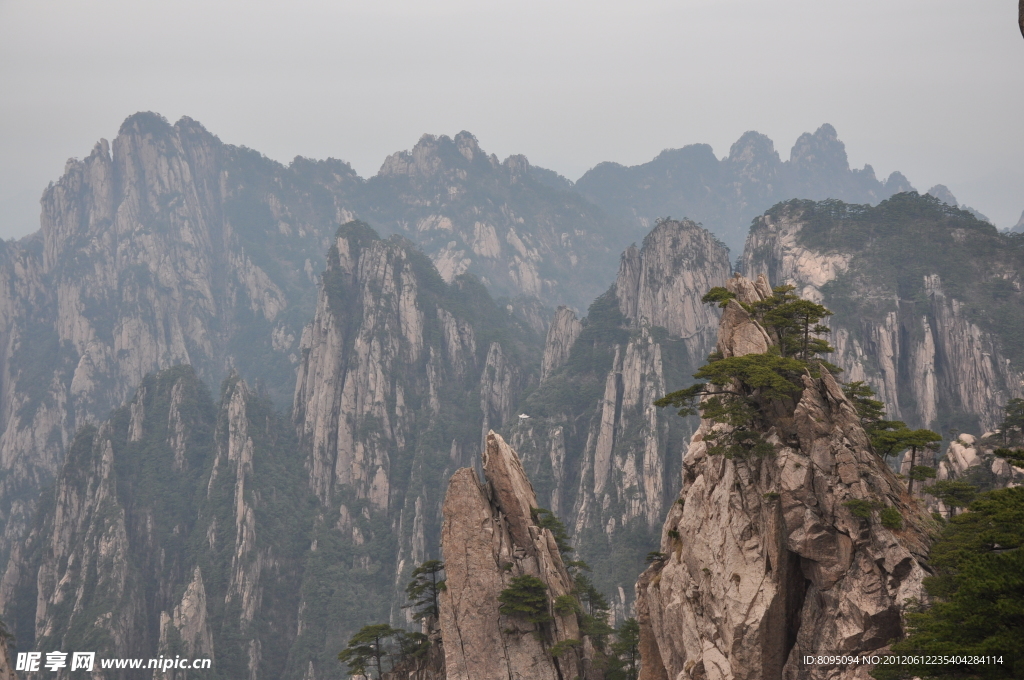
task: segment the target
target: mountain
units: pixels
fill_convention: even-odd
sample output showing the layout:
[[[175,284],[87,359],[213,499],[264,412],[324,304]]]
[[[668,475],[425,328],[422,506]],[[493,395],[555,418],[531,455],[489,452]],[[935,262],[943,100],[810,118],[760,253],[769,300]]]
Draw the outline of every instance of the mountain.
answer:
[[[15,629],[21,649],[94,649],[100,657],[213,656],[217,678],[344,678],[336,653],[362,624],[380,621],[406,622],[404,586],[414,566],[439,553],[443,484],[457,467],[472,464],[489,428],[502,426],[511,416],[517,396],[537,383],[542,342],[528,324],[492,300],[478,280],[462,275],[448,285],[425,255],[399,236],[384,241],[362,222],[340,227],[329,252],[312,317],[296,350],[302,356],[291,419],[276,414],[271,403],[234,374],[225,381],[215,404],[193,367],[179,366],[145,377],[131,399],[100,424],[79,429],[29,532],[15,546],[0,588],[0,606]]]
[[[486,278],[487,285],[512,297],[507,304],[542,334],[549,315],[544,302],[586,305],[611,279],[614,254],[604,240],[617,233],[617,225],[577,195],[543,184],[522,156],[500,162],[482,152],[468,132],[454,139],[426,137],[411,151],[390,156],[378,176],[364,181],[345,162],[295,159],[287,168],[247,148],[226,145],[197,122],[185,117],[173,125],[154,113],[139,113],[126,119],[112,145],[102,140],[85,159],[69,161],[63,176],[43,193],[41,231],[25,239],[0,245],[0,506],[0,562],[27,528],[39,490],[53,479],[76,432],[86,424],[97,424],[130,396],[145,374],[187,362],[208,383],[217,384],[233,369],[280,406],[291,402],[303,328],[315,311],[318,278],[337,227],[359,213],[377,216],[383,229],[417,238],[450,282],[466,271]]]
[[[338,162],[296,163],[294,173],[250,150],[225,145],[194,121],[184,118],[173,126],[154,114],[138,114],[126,120],[112,146],[101,140],[86,159],[69,161],[62,178],[44,191],[40,233],[0,247],[0,306],[2,310],[0,364],[0,459],[4,473],[0,488],[0,512],[5,526],[0,554],[5,556],[27,527],[39,489],[53,479],[76,432],[87,424],[97,425],[130,396],[146,374],[178,364],[190,363],[204,380],[217,384],[233,368],[284,404],[293,390],[298,338],[314,307],[316,279],[334,227],[350,216],[335,198],[359,181],[350,168]],[[312,179],[297,183],[298,174]]]
[[[586,306],[608,283],[607,274],[618,252],[629,242],[619,221],[610,219],[604,212],[559,182],[555,173],[532,167],[523,155],[510,156],[502,162],[482,150],[473,135],[464,131],[453,137],[424,135],[413,149],[388,156],[377,175],[366,180],[355,206],[357,214],[389,233],[400,233],[419,245],[431,257],[446,280],[467,272],[478,276],[496,296],[533,296],[553,305]]]
[[[1015,233],[1024,232],[1024,212],[1023,210],[1021,216],[1018,222],[1014,226],[1010,228],[1010,231]]]
[[[294,450],[294,435],[268,404],[236,377],[224,382],[217,404],[191,367],[181,366],[145,378],[131,400],[100,425],[79,430],[28,539],[17,546],[2,583],[5,611],[15,627],[19,649],[96,651],[97,658],[183,656],[214,659],[212,678],[283,677],[300,618],[294,604],[299,598],[314,505]],[[139,671],[121,670],[106,676],[120,678],[142,677]]]
[[[832,660],[880,651],[901,634],[903,610],[909,598],[922,598],[932,520],[906,498],[904,485],[871,448],[856,411],[832,376],[825,370],[819,379],[804,375],[802,389],[795,397],[768,402],[737,380],[733,384],[758,411],[753,431],[769,445],[765,454],[729,455],[714,451],[712,441],[732,426],[705,419],[694,434],[683,459],[683,489],[666,514],[658,556],[636,584],[644,678],[867,678],[868,667]],[[771,338],[734,299],[723,312],[718,348],[725,358],[746,355],[744,337]],[[741,303],[754,304],[771,291],[746,279],[734,278],[727,285]],[[829,656],[827,660],[808,665],[806,656]]]
[[[497,434],[489,432],[483,454],[484,485],[473,468],[461,468],[450,479],[444,503],[442,547],[445,564],[446,586],[439,598],[440,627],[445,655],[446,678],[453,680],[497,680],[524,677],[540,680],[584,677],[592,659],[593,646],[572,653],[566,646],[582,647],[583,637],[575,608],[564,606],[567,598],[573,603],[575,584],[561,557],[557,537],[536,519],[537,498],[515,451]],[[500,595],[523,578],[534,578],[544,592],[536,607],[547,621],[531,621],[521,616],[510,616],[501,610]],[[554,655],[560,647],[566,651]]]
[[[886,404],[889,416],[944,433],[953,427],[961,431],[987,431],[1002,419],[1002,409],[1010,398],[1024,396],[1024,280],[1024,243],[1019,235],[999,233],[994,226],[931,196],[904,192],[873,207],[833,202],[792,201],[778,205],[753,223],[739,268],[746,276],[765,272],[773,285],[792,284],[803,297],[821,302],[836,313],[829,322],[833,329],[830,340],[837,352],[829,359],[844,369],[843,380],[867,380]]]
[[[990,219],[975,209],[965,205],[960,205],[955,197],[946,185],[938,184],[929,189],[926,193],[953,207],[958,207],[965,211],[970,213],[978,219],[982,221],[991,223]]]
[[[713,348],[718,310],[699,301],[711,287],[723,284],[730,274],[727,250],[706,230],[689,221],[664,221],[652,230],[639,249],[633,246],[624,251],[615,284],[592,304],[581,321],[568,309],[560,309],[548,332],[543,362],[544,382],[522,401],[522,414],[503,429],[508,440],[517,451],[543,505],[562,517],[571,529],[578,552],[594,569],[594,583],[605,592],[613,594],[619,617],[624,618],[632,601],[632,584],[643,565],[643,556],[657,544],[657,527],[679,486],[680,448],[694,425],[656,409],[651,402],[665,394],[666,387],[692,382],[692,375]]]
[[[812,134],[804,133],[795,143],[788,161],[782,161],[771,140],[758,132],[747,132],[732,146],[728,156],[719,161],[708,144],[698,144],[664,151],[648,163],[630,167],[608,162],[597,165],[576,181],[575,188],[610,214],[623,220],[649,228],[656,218],[672,215],[698,221],[725,242],[734,254],[741,251],[750,221],[779,201],[795,198],[820,199],[833,198],[855,203],[876,203],[896,193],[913,190],[908,181],[900,172],[893,172],[885,181],[878,181],[870,165],[859,169],[850,169],[844,145],[831,125],[825,124]]]

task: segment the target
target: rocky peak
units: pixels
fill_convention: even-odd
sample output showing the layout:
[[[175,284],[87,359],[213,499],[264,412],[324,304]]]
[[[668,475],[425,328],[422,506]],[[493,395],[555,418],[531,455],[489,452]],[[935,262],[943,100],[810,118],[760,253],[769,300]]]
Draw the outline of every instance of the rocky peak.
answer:
[[[884,182],[884,193],[890,195],[907,192],[916,191],[909,181],[900,171],[893,171]]]
[[[782,162],[772,140],[765,135],[754,131],[747,131],[731,146],[729,154],[724,163],[735,168],[734,172],[739,177],[747,181],[769,184],[776,181],[782,166]]]
[[[703,419],[684,456],[684,485],[664,524],[660,550],[663,556],[642,575],[637,587],[644,664],[640,678],[805,678],[860,677],[866,668],[803,665],[803,654],[858,654],[882,648],[901,633],[902,608],[908,598],[922,596],[923,560],[929,546],[927,517],[907,496],[904,485],[870,448],[855,411],[830,373],[819,378],[804,377],[802,392],[786,416],[767,414],[763,435],[773,448],[772,453],[760,458],[726,457],[709,453],[708,436],[727,427]],[[739,327],[729,306],[722,318],[721,349],[733,356],[748,352],[745,337],[727,329]],[[729,290],[757,296],[766,282],[732,279]],[[880,520],[882,511],[895,512],[899,522]]]
[[[849,168],[845,145],[839,138],[834,127],[826,123],[821,126],[813,133],[804,133],[796,141],[791,151],[790,162],[794,167],[804,172],[810,173],[816,170],[826,169],[831,171],[840,168],[845,169]]]
[[[444,644],[446,673],[449,680],[511,680],[522,677],[551,680],[581,676],[586,660],[573,652],[554,658],[550,648],[561,642],[581,639],[575,613],[558,613],[554,601],[573,592],[573,581],[566,569],[551,530],[539,527],[531,511],[539,504],[516,452],[496,433],[488,433],[483,458],[484,485],[471,467],[458,470],[451,478],[443,506],[442,549],[445,561],[446,587],[440,598],[440,625]],[[548,623],[536,624],[500,612],[499,594],[517,577],[526,575],[538,578],[546,586]]]
[[[400,151],[387,157],[377,176],[407,176],[411,178],[428,179],[438,175],[453,175],[461,179],[466,178],[457,171],[473,167],[493,168],[498,165],[496,159],[488,156],[481,150],[475,136],[463,130],[453,139],[445,135],[439,136],[424,134],[411,151]]]
[[[688,340],[715,328],[717,312],[699,301],[703,293],[728,277],[731,270],[727,250],[706,230],[688,220],[664,220],[644,238],[642,250],[632,246],[622,254],[617,280],[614,285],[620,311],[634,326],[661,326],[671,334]]]
[[[942,202],[955,208],[959,205],[956,198],[948,188],[942,184],[937,184],[929,189],[926,193],[938,199]]]
[[[833,308],[830,342],[837,351],[827,359],[844,369],[845,381],[868,381],[886,405],[890,417],[939,431],[974,419],[982,430],[994,427],[1008,398],[1021,396],[1022,377],[1012,353],[1015,341],[1000,337],[999,315],[1015,315],[1014,306],[997,313],[979,311],[996,309],[1003,300],[983,291],[998,289],[1017,299],[1017,256],[995,229],[941,204],[935,197],[900,194],[872,208],[828,202],[795,201],[777,206],[754,221],[738,269],[749,277],[765,272],[772,285],[793,285],[800,296]],[[865,224],[893,224],[892,228],[877,232],[866,242],[854,236]],[[989,282],[985,286],[956,284],[968,269]],[[905,252],[907,260],[891,260],[891,252]]]

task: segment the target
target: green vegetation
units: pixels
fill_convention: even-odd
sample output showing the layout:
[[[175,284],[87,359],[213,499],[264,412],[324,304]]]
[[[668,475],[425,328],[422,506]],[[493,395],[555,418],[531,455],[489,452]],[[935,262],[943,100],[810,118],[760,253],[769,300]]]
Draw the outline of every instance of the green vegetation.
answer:
[[[439,615],[438,595],[445,589],[445,581],[441,576],[444,569],[444,563],[438,560],[428,560],[417,567],[411,574],[411,580],[405,589],[409,603],[405,606],[413,610],[412,620],[419,621],[425,619],[437,619]]]
[[[1024,435],[1024,399],[1018,398],[1011,398],[1004,407],[1005,418],[999,427],[1001,432],[1004,444],[1020,442]]]
[[[501,603],[499,610],[504,615],[519,617],[533,624],[544,624],[552,619],[548,612],[547,585],[540,579],[532,575],[524,574],[513,578],[509,586],[500,593],[498,598]]]
[[[880,513],[881,524],[886,528],[892,530],[898,530],[902,528],[903,522],[902,516],[898,509],[890,506],[883,509]]]
[[[549,510],[544,508],[531,508],[531,517],[539,528],[549,530],[552,534],[558,549],[563,558],[572,553],[574,549],[571,543],[566,529],[562,521]]]
[[[849,508],[851,513],[856,517],[863,519],[870,519],[874,505],[870,502],[862,499],[852,499],[842,503],[845,507]]]
[[[349,666],[349,674],[363,676],[368,675],[368,671],[374,670],[378,679],[382,677],[384,670],[384,660],[394,655],[393,649],[395,640],[404,635],[404,631],[394,628],[387,624],[376,624],[365,626],[349,640],[346,648],[338,654],[338,659]]]
[[[926,590],[934,600],[930,607],[921,607],[907,615],[909,636],[893,645],[893,652],[899,654],[995,656],[1003,663],[979,665],[905,665],[901,667],[878,667],[873,672],[874,677],[883,680],[917,677],[928,678],[1014,678],[1024,676],[1024,549],[1024,488],[1016,487],[984,493],[971,503],[970,510],[951,519],[932,548],[931,562],[936,574],[925,579]]]
[[[884,404],[874,398],[875,394],[872,388],[864,382],[857,381],[844,384],[844,392],[853,404],[875,451],[885,459],[899,454],[909,449],[911,453],[908,492],[913,495],[913,482],[934,478],[936,474],[934,468],[916,464],[918,449],[926,449],[935,450],[943,438],[938,433],[925,429],[910,430],[902,421],[893,421],[885,420]]]
[[[363,627],[349,639],[347,646],[338,655],[338,659],[349,665],[349,675],[367,675],[369,670],[375,670],[378,678],[383,674],[386,659],[390,669],[412,658],[421,657],[428,651],[430,644],[428,636],[420,632],[411,632],[392,627],[388,624],[370,624]],[[414,569],[406,589],[408,603],[404,606],[413,610],[412,620],[436,622],[439,616],[438,595],[445,590],[445,580],[441,577],[445,565],[439,560],[427,560]]]
[[[653,402],[658,407],[676,407],[680,416],[694,415],[699,411],[704,418],[731,426],[726,432],[709,432],[705,437],[709,454],[731,457],[762,457],[774,451],[761,433],[766,428],[762,415],[765,405],[774,402],[792,408],[802,388],[802,375],[820,377],[822,369],[836,374],[840,370],[817,356],[835,350],[821,337],[830,330],[818,322],[833,313],[824,307],[792,295],[793,286],[780,286],[773,289],[773,295],[752,304],[735,301],[757,320],[773,339],[773,345],[764,353],[723,358],[714,354],[693,376],[704,381],[671,393]],[[727,290],[716,286],[701,299],[704,303],[725,306],[737,298]]]
[[[936,297],[941,285],[941,294],[960,303],[959,310],[971,321],[994,335],[999,349],[1019,371],[1024,365],[1024,293],[1015,288],[1011,273],[1024,270],[1024,234],[1001,234],[996,228],[965,211],[943,204],[936,198],[911,192],[898,194],[876,206],[852,205],[833,200],[817,202],[797,200],[781,203],[767,212],[773,218],[799,219],[803,224],[798,236],[801,245],[823,253],[855,254],[845,271],[823,287],[824,301],[853,339],[865,345],[871,341],[864,333],[868,327],[883,325],[890,313],[915,342],[925,331],[920,321],[943,299]],[[942,431],[951,426],[976,431],[979,426],[975,416],[942,408],[938,414]]]
[[[606,680],[637,680],[640,667],[640,656],[639,651],[640,633],[639,624],[635,618],[628,618],[615,631],[616,641],[611,645],[612,659],[605,673]]]
[[[942,501],[949,510],[950,516],[958,509],[967,508],[977,495],[978,487],[964,480],[941,480],[926,488],[928,493]]]

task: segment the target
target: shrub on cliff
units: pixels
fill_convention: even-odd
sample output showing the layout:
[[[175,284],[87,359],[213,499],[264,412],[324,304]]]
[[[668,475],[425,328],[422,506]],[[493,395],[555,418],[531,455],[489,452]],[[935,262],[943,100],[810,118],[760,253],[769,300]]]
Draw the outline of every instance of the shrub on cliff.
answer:
[[[501,603],[499,610],[502,614],[519,617],[536,624],[542,624],[552,620],[548,610],[547,585],[540,579],[529,574],[518,576],[513,578],[509,586],[500,593],[498,598]]]

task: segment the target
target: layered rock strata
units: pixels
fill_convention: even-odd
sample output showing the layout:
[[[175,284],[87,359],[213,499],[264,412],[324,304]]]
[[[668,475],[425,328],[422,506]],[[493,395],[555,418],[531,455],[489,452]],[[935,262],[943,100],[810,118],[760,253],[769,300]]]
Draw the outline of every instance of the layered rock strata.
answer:
[[[585,661],[580,653],[552,654],[553,646],[570,641],[582,642],[575,612],[561,613],[555,606],[556,599],[573,592],[573,581],[565,567],[551,530],[538,527],[531,511],[537,507],[537,498],[517,455],[500,436],[492,432],[487,437],[483,459],[484,485],[473,468],[458,469],[450,480],[443,507],[442,548],[445,562],[446,588],[440,598],[440,621],[448,680],[513,680],[517,678],[548,680],[582,677]],[[548,623],[534,624],[520,616],[502,614],[499,596],[519,575],[539,578],[546,588]]]
[[[829,373],[819,378],[803,377],[803,390],[792,404],[764,411],[764,435],[773,452],[759,459],[711,455],[706,437],[727,427],[703,419],[684,456],[684,488],[668,511],[661,538],[661,558],[649,567],[637,584],[643,658],[642,679],[823,678],[858,677],[867,671],[855,665],[804,665],[802,656],[858,654],[880,649],[902,633],[902,610],[907,599],[922,597],[923,560],[929,545],[926,516],[907,497],[905,486],[872,450],[853,407]],[[720,347],[728,357],[744,355],[758,343],[740,343],[740,337],[761,338],[764,331],[733,300],[723,314],[723,331],[733,316],[747,332],[720,335]],[[763,284],[735,277],[727,286],[744,302],[761,299]],[[880,511],[895,508],[901,519],[899,528],[887,528],[880,522]]]

